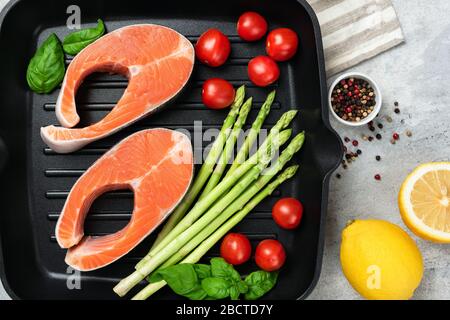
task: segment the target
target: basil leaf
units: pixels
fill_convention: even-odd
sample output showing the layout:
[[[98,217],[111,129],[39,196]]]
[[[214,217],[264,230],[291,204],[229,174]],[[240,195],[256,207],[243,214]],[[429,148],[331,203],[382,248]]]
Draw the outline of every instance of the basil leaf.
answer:
[[[156,283],[164,280],[163,276],[158,272],[160,271],[156,271],[150,275],[146,278],[149,283]]]
[[[38,93],[50,93],[54,88],[60,84],[64,77],[65,69],[64,54],[60,42],[55,34],[51,34],[42,44],[37,50],[35,54],[30,61],[27,70],[26,79],[31,90]]]
[[[229,295],[231,300],[239,300],[239,297],[240,293],[238,288],[236,287],[238,286],[231,286],[229,289]]]
[[[247,293],[248,289],[248,285],[247,285],[244,280],[243,282],[242,280],[238,282],[237,283],[236,285],[240,293],[244,294]]]
[[[229,264],[222,258],[214,258],[210,260],[211,266],[211,273],[213,277],[225,278],[225,279],[229,278],[229,279],[237,281],[241,281],[241,278],[239,274],[234,268],[231,264]]]
[[[151,276],[147,278],[149,282],[153,283],[158,282],[162,280],[166,281],[169,287],[177,294],[185,297],[192,300],[202,300],[207,297],[207,293],[203,289],[196,271],[197,267],[191,264],[180,264],[172,266],[154,272]],[[204,271],[205,268],[201,267]]]
[[[191,300],[202,300],[208,297],[207,293],[206,292],[203,288],[199,282],[192,290],[187,293],[186,292],[183,296]]]
[[[209,278],[203,279],[201,284],[203,289],[204,289],[207,294],[209,298],[222,299],[224,299],[228,297],[230,293],[229,291],[231,286],[231,284],[229,280],[222,278],[215,278],[211,277]]]
[[[245,278],[245,282],[248,286],[248,290],[245,296],[245,300],[255,300],[260,298],[272,289],[275,285],[278,277],[278,273],[274,272],[270,273],[265,271],[257,271],[252,273]]]
[[[88,28],[74,32],[66,36],[63,41],[63,48],[66,53],[71,55],[75,55],[79,53],[83,49],[87,46],[92,43],[99,38],[105,33],[105,27],[103,21],[99,18],[97,21],[97,26],[92,28]]]
[[[154,275],[150,277],[151,282],[157,281],[159,278],[159,276],[166,281],[169,287],[176,293],[183,296],[191,291],[196,288],[199,283],[197,275],[192,264],[176,264],[178,265],[171,266],[158,271]]]
[[[206,278],[211,277],[211,268],[209,265],[203,264],[194,264],[193,267],[197,274],[197,277],[201,280]]]

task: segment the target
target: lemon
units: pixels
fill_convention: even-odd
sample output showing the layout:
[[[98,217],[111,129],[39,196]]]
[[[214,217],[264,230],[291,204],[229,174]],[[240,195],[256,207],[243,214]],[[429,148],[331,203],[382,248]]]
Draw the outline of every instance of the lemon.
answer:
[[[442,243],[450,243],[450,162],[441,162],[424,164],[416,168],[405,180],[400,190],[398,199],[401,216],[407,226],[416,234],[424,239]]]
[[[377,300],[403,300],[411,298],[421,281],[423,273],[423,262],[421,254],[415,243],[408,234],[399,227],[389,222],[378,220],[357,220],[348,225],[342,232],[342,240],[340,256],[343,273],[354,289],[366,299]]]

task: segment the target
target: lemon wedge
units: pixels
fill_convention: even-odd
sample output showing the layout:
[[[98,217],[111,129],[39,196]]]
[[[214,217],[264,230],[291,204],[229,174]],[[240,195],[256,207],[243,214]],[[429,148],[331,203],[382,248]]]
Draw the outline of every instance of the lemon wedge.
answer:
[[[437,162],[424,164],[416,168],[405,180],[400,190],[398,199],[400,212],[403,220],[408,227],[417,235],[427,240],[442,243],[450,243],[450,162]]]

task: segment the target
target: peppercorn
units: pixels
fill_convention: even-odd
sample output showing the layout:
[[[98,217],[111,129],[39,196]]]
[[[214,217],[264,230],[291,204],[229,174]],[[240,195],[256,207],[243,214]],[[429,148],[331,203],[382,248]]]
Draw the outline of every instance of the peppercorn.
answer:
[[[383,129],[383,125],[381,123],[377,123],[379,124],[377,125],[379,129]]]
[[[336,178],[339,179],[341,179],[341,175],[338,173],[337,175],[336,173]]]
[[[400,113],[400,109],[399,108],[395,108],[394,111],[397,115],[398,114]]]
[[[371,136],[368,137],[369,142],[372,142],[374,138]]]
[[[378,140],[381,140],[382,138],[381,134],[377,134],[376,137]]]
[[[362,152],[359,148],[357,151],[358,156],[359,155],[363,154],[362,153]]]
[[[357,145],[358,147],[359,142],[357,140],[353,140],[352,145],[356,147]]]
[[[342,79],[333,89],[331,98],[332,108],[336,115],[346,121],[355,122],[361,121],[370,115],[375,104],[376,95],[373,88],[369,84],[367,81],[360,79]]]
[[[399,105],[400,104],[396,101],[395,103],[394,101],[394,106],[398,107]]]
[[[346,138],[345,136],[344,141],[348,143],[349,141],[350,143],[350,140],[347,136]]]
[[[377,161],[380,161],[381,159],[382,158],[378,155],[375,157]]]
[[[409,130],[407,130],[406,133],[407,136],[410,137],[412,136],[412,132]]]
[[[395,140],[399,140],[399,138],[400,138],[398,133],[394,133],[393,135],[393,139]]]
[[[381,175],[379,174],[377,174],[374,176],[375,180],[380,181],[381,179]]]

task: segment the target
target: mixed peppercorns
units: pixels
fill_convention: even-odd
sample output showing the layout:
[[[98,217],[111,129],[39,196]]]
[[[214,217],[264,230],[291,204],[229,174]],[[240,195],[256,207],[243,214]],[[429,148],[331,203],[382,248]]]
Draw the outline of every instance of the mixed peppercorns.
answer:
[[[358,122],[368,117],[374,110],[376,103],[376,95],[372,86],[366,81],[362,79],[352,78],[344,79],[339,82],[332,91],[331,100],[332,107],[335,113],[341,118],[346,121],[353,122]]]
[[[358,140],[349,138],[350,137],[344,137],[343,139],[346,144],[344,148],[345,155],[342,161],[342,168],[347,169],[349,164],[356,160],[363,153],[360,147],[360,144]],[[373,120],[368,123],[368,129],[374,134],[372,135],[362,134],[361,137],[363,141],[367,141],[371,142],[375,139],[382,140],[382,135],[377,131],[385,128],[382,122],[381,117],[378,117],[375,125]],[[400,134],[396,132],[393,132],[390,141],[393,144],[400,140]],[[399,107],[399,103],[395,102],[394,107],[395,105],[394,112],[396,114],[400,113]],[[376,181],[381,181],[382,179],[380,173],[377,173],[373,176]],[[386,115],[383,117],[388,123],[392,123],[393,121],[392,117]],[[412,137],[412,133],[411,130],[406,130],[404,134],[408,137]],[[382,159],[380,155],[376,155],[375,160],[379,162]],[[339,173],[335,175],[339,179],[343,176]],[[400,121],[401,124],[404,124],[404,121]]]

